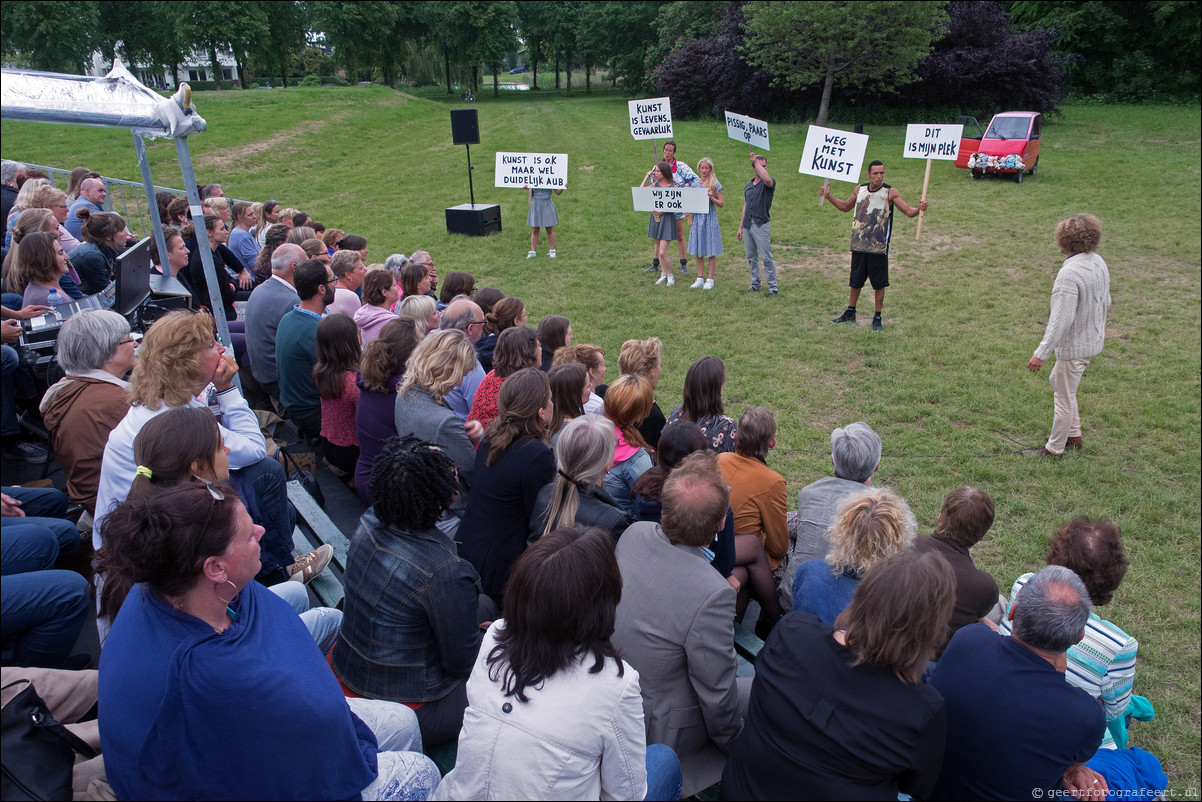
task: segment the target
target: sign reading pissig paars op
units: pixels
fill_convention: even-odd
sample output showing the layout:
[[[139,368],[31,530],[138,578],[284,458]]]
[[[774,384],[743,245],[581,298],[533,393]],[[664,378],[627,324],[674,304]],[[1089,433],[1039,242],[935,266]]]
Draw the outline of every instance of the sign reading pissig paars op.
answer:
[[[757,147],[770,151],[767,123],[757,119],[726,111],[725,116],[728,137],[745,143],[752,147]]]
[[[668,97],[628,101],[631,134],[636,139],[646,139],[669,138],[673,136],[670,101]]]
[[[524,187],[561,189],[566,186],[568,174],[568,155],[560,153],[497,152],[495,160],[495,187],[524,188]]]

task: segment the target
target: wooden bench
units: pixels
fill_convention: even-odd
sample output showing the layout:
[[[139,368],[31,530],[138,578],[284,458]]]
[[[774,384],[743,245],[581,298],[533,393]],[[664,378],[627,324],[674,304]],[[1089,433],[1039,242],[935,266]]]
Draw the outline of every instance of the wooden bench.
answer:
[[[334,554],[328,569],[307,585],[323,606],[336,607],[344,597],[342,578],[349,548],[349,541],[318,505],[298,481],[289,481],[287,485],[288,497],[297,513],[296,527],[292,535],[297,557],[326,544],[332,546]]]

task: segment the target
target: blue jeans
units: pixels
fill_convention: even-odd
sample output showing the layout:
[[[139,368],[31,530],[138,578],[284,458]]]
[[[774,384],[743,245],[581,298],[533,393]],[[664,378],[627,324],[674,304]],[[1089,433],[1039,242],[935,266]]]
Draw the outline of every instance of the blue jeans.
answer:
[[[6,437],[20,434],[20,427],[17,416],[16,405],[16,382],[15,377],[20,361],[18,353],[14,348],[8,345],[2,345],[0,349],[0,434]]]
[[[33,523],[16,526],[5,526],[0,532],[0,611],[0,625],[5,649],[12,648],[10,662],[16,665],[56,668],[63,668],[89,614],[91,588],[81,575],[70,571],[50,570],[59,556],[58,537],[48,528]]]
[[[25,513],[25,517],[7,517],[0,520],[0,525],[6,533],[11,527],[38,526],[49,530],[57,539],[59,554],[68,554],[75,550],[81,542],[81,537],[76,525],[61,517],[67,513],[68,498],[63,492],[53,488],[32,488],[3,486],[1,492],[22,502],[21,508]]]
[[[682,774],[679,760],[676,754],[670,747],[660,744],[648,744],[646,750],[647,794],[645,799],[649,801],[655,800],[668,802],[679,799],[682,783]]]
[[[287,580],[285,570],[293,561],[293,537],[296,515],[287,497],[286,475],[281,465],[273,459],[264,458],[239,470],[230,471],[230,480],[241,496],[253,520],[266,529],[261,542],[262,569],[259,576],[268,585]]]

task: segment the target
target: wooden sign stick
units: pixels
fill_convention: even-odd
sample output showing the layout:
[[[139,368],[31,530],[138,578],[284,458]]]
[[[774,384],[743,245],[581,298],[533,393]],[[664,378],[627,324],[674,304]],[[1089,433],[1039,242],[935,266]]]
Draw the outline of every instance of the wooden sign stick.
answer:
[[[927,159],[926,168],[923,187],[921,201],[925,202],[927,198],[928,189],[931,171],[932,159]],[[917,227],[916,240],[921,238],[924,213],[921,209],[918,218],[918,223]]]
[[[826,179],[824,183],[824,187],[829,193],[829,179]],[[825,200],[825,195],[820,197],[820,208],[824,204]]]

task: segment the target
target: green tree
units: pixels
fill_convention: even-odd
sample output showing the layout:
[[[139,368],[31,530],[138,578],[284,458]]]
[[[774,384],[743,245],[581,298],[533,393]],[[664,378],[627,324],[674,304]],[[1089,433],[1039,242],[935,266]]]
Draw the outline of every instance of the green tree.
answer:
[[[518,0],[516,7],[518,34],[526,48],[526,60],[533,74],[532,90],[538,90],[538,67],[544,58],[544,50],[552,36],[551,19],[556,3],[551,0]]]
[[[4,58],[20,65],[37,70],[77,74],[82,74],[97,45],[100,22],[99,3],[87,0],[6,0],[0,7],[0,36],[3,40],[2,51]]]
[[[929,53],[934,39],[941,35],[947,19],[943,2],[891,2],[887,0],[852,2],[829,0],[822,2],[790,3],[756,0],[745,7],[747,39],[742,51],[746,62],[764,69],[773,76],[773,82],[796,90],[821,82],[823,89],[816,125],[826,125],[834,84],[846,88],[890,90],[914,80],[913,67]]]
[[[658,39],[655,21],[660,9],[665,4],[659,0],[638,0],[631,2],[619,0],[587,4],[587,14],[596,18],[596,27],[602,32],[599,59],[608,64],[614,86],[620,78],[627,89],[634,91],[642,89],[645,85],[644,78],[647,71],[647,50]]]
[[[174,82],[187,45],[183,42],[183,5],[165,0],[109,0],[100,4],[100,21],[97,47],[107,55],[115,51],[127,65],[135,65],[148,68],[156,73],[167,69]]]
[[[269,0],[253,0],[253,4],[259,6],[266,21],[266,32],[250,43],[249,60],[256,70],[270,76],[279,76],[282,87],[288,87],[288,76],[305,45],[308,28],[306,17],[307,11],[300,2],[273,2]]]
[[[517,6],[512,0],[492,1],[482,1],[465,3],[470,7],[469,17],[471,21],[470,46],[467,54],[472,63],[474,83],[476,65],[482,63],[490,70],[494,80],[494,97],[499,94],[499,73],[507,53],[516,47],[517,42],[515,30],[517,19]]]
[[[335,59],[346,67],[348,79],[353,83],[358,81],[363,73],[368,73],[379,64],[379,57],[386,38],[390,36],[397,21],[399,10],[397,4],[380,0],[361,2],[346,0],[319,0],[310,4],[318,26],[324,33],[327,43],[333,47]],[[395,69],[395,58],[390,63],[390,69]]]

